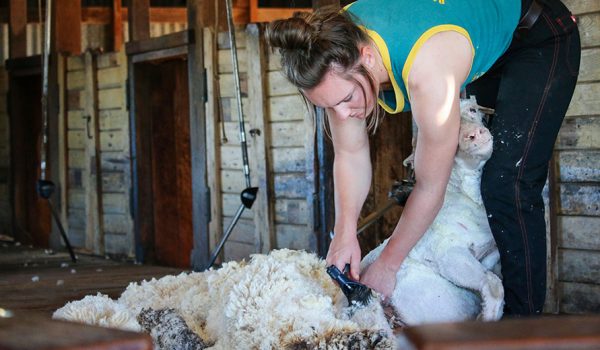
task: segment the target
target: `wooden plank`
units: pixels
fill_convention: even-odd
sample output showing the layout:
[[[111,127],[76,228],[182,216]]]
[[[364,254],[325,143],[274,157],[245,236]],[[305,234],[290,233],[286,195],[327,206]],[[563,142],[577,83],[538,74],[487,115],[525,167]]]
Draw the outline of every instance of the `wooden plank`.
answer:
[[[135,255],[134,248],[134,242],[131,235],[121,233],[117,233],[107,232],[105,236],[105,246],[106,252],[112,256],[132,257]]]
[[[600,182],[600,167],[598,166],[600,163],[600,150],[582,150],[578,151],[563,151],[558,153],[559,178],[561,182]]]
[[[102,199],[103,205],[103,214],[129,214],[129,196],[124,193],[103,193]]]
[[[101,350],[124,348],[135,350],[149,350],[153,349],[152,340],[149,334],[85,325],[80,323],[52,320],[49,317],[33,313],[20,311],[12,317],[0,318],[0,348],[9,349],[31,350],[44,348],[49,349],[77,349],[90,348]],[[33,328],[36,332],[30,332]]]
[[[600,12],[595,12],[593,13],[577,16],[578,25],[581,39],[581,44],[582,48],[597,46],[600,41]]]
[[[82,32],[81,21],[73,19],[80,19],[81,17],[82,2],[78,0],[64,0],[59,3],[54,1],[53,5],[53,14],[54,20],[51,22],[54,27],[54,48],[57,52],[69,55],[76,55],[80,54],[82,50],[81,45],[81,37]]]
[[[27,2],[20,0],[9,0],[9,31],[10,35],[9,44],[9,57],[12,58],[23,57],[27,56],[27,35],[26,31],[27,19]]]
[[[117,171],[124,172],[126,176],[124,180],[128,187],[130,183],[131,168],[131,164],[130,157],[128,152],[116,151],[118,152],[103,151],[101,155],[101,165],[103,171]]]
[[[188,21],[189,27],[195,39],[195,43],[189,46],[188,58],[189,104],[191,156],[192,199],[193,225],[193,236],[192,267],[196,270],[207,268],[210,250],[208,232],[210,211],[208,207],[209,203],[206,199],[210,193],[207,183],[207,177],[206,156],[207,152],[206,123],[205,96],[206,88],[205,83],[206,75],[204,61],[204,28],[210,25],[207,18],[215,12],[204,10],[212,8],[214,4],[207,0],[189,1],[187,5]]]
[[[267,82],[269,96],[276,96],[287,95],[298,94],[298,89],[292,84],[286,78],[281,71],[275,71],[271,72],[268,72],[268,84]]]
[[[99,90],[98,93],[99,109],[125,109],[125,99],[126,95],[124,86],[122,87]]]
[[[223,30],[218,32],[217,37],[217,46],[219,50],[223,50],[228,49],[231,47],[229,38],[229,34],[227,30]],[[240,30],[240,26],[236,26],[235,30],[235,34],[236,46],[239,50],[246,48],[246,34],[244,30]]]
[[[85,180],[86,196],[86,248],[97,254],[104,254],[104,243],[103,216],[102,209],[103,205],[102,188],[102,177],[100,163],[100,140],[98,126],[98,101],[97,78],[97,57],[94,53],[87,51],[84,56],[85,68],[85,88],[84,92],[86,104],[84,114],[90,116],[86,129],[87,138],[85,147],[87,162],[85,170],[87,170],[89,175]]]
[[[600,148],[600,126],[600,117],[571,117],[569,118],[565,118],[558,136],[556,147],[560,150],[573,149],[581,149]]]
[[[84,104],[85,106],[84,95],[81,90],[68,90],[67,93],[67,109],[70,110],[83,110],[83,109]]]
[[[128,188],[127,189],[124,179],[126,175],[122,172],[112,172],[102,171],[103,193],[114,192],[126,192]]]
[[[98,75],[98,85],[99,89],[105,89],[110,88],[119,87],[123,86],[126,79],[126,75],[121,67],[117,66],[118,67],[113,67],[99,70]]]
[[[241,191],[235,193],[221,193],[221,201],[218,205],[222,208],[222,215],[224,216],[233,217],[236,213],[242,203],[240,197]],[[241,217],[248,220],[252,220],[254,216],[253,212],[250,210],[243,210]],[[222,220],[217,220],[218,223]]]
[[[236,148],[238,153],[241,153],[240,147],[240,143],[239,122],[229,122],[224,122],[223,127],[225,131],[225,135],[227,138],[227,143],[223,143],[223,147],[232,148],[227,152],[231,152],[231,149]],[[250,126],[247,121],[244,123],[245,130],[250,130]],[[244,110],[244,115],[247,115],[245,108]],[[248,145],[249,149],[252,145]],[[236,119],[237,117],[237,111],[236,113]]]
[[[78,150],[70,149],[68,153],[68,167],[71,168],[76,168],[83,169],[85,166],[86,160],[85,155],[85,151],[81,150]]]
[[[239,170],[225,170],[221,171],[221,188],[224,193],[241,193],[246,187],[243,171]]]
[[[219,75],[219,85],[220,89],[219,92],[221,98],[229,98],[234,97],[235,99],[236,94],[235,85],[232,73],[224,73]],[[248,76],[247,72],[240,72],[240,89],[242,97],[247,99],[248,93]],[[232,107],[232,114],[234,111]],[[244,104],[244,99],[242,100]]]
[[[230,49],[225,50],[218,50],[218,70],[219,74],[229,73],[233,73],[233,68]],[[236,42],[238,49],[238,68],[240,72],[248,72],[248,55],[246,52],[245,48],[240,47],[240,43]]]
[[[559,214],[568,215],[579,215],[600,216],[600,184],[582,184],[564,183],[560,185],[560,203]]]
[[[269,22],[278,19],[283,19],[287,18],[292,17],[295,12],[302,11],[311,11],[307,8],[263,8],[251,7],[250,14],[250,22]],[[258,2],[258,0],[251,0],[251,2]]]
[[[596,81],[600,80],[600,48],[596,47],[594,48],[586,49],[582,50],[581,55],[580,71],[579,74],[578,83]]]
[[[67,135],[68,141],[69,149],[81,149],[81,150],[85,149],[87,142],[87,137],[85,133],[85,130],[69,130]]]
[[[274,96],[269,99],[269,111],[270,121],[274,122],[279,121],[302,121],[307,118],[311,118],[304,101],[300,94],[293,94],[295,95]]]
[[[128,7],[129,39],[131,42],[148,39],[150,36],[149,28],[150,18],[150,0],[131,0]]]
[[[564,249],[559,249],[558,256],[558,260],[559,272],[558,276],[560,281],[566,282],[587,283],[596,284],[600,285],[600,252],[596,251]]]
[[[84,181],[83,180],[88,173],[88,171],[83,169],[71,168],[69,168],[67,172],[68,172],[68,179],[67,183],[69,189],[85,189]]]
[[[256,201],[253,207],[255,230],[255,253],[268,253],[275,244],[273,189],[271,183],[271,160],[269,154],[269,146],[271,142],[271,137],[267,114],[267,101],[264,75],[266,71],[266,54],[267,44],[264,38],[264,25],[250,24],[246,29],[247,37],[248,75],[250,110],[247,118],[252,127],[249,131],[251,148],[249,154],[252,170],[250,174],[252,185],[259,188]],[[252,130],[258,130],[252,134]]]
[[[286,147],[284,148],[274,148],[271,150],[273,159],[272,166],[274,173],[299,172],[303,172],[307,170],[306,158],[307,156],[305,148],[295,147]]]
[[[303,122],[294,121],[292,122],[276,122],[270,123],[270,130],[272,137],[271,147],[303,147],[305,143],[306,132],[298,132],[306,129],[306,128]]]
[[[70,90],[79,90],[84,88],[85,80],[85,72],[82,70],[79,70],[75,71],[71,71],[67,73],[67,89]]]
[[[229,238],[226,243],[226,246],[230,242],[235,242],[248,244],[255,247],[255,239],[254,233],[255,229],[254,221],[250,218],[251,219],[246,219],[240,218],[232,230]],[[234,217],[224,216],[222,221],[223,223],[222,229],[225,231],[231,223],[233,218]],[[250,253],[257,253],[254,247]]]
[[[313,232],[307,229],[306,225],[276,224],[277,242],[277,249],[285,248],[312,251],[316,251],[316,237]]]
[[[204,40],[204,50],[205,54],[204,59],[206,69],[207,83],[206,124],[207,152],[207,184],[210,189],[210,219],[208,231],[209,248],[212,252],[223,233],[222,224],[221,225],[223,208],[221,191],[220,170],[222,162],[220,144],[221,135],[220,130],[219,101],[217,97],[218,91],[218,74],[216,71],[217,58],[216,35],[215,31],[207,28],[203,30]]]
[[[572,13],[577,15],[579,14],[592,12],[596,12],[600,11],[600,2],[595,1],[583,0],[563,0],[563,2],[569,9]]]
[[[240,242],[236,242],[232,241],[227,243],[224,247],[224,262],[231,261],[239,261],[243,259],[248,260],[250,255],[254,253],[254,248],[253,244],[244,243]]]
[[[598,115],[600,114],[600,83],[589,83],[587,84],[578,84],[575,89],[574,94],[566,114],[568,116]]]
[[[183,31],[163,35],[159,37],[148,38],[142,40],[132,41],[128,42],[126,46],[126,52],[129,56],[153,51],[164,50],[189,45],[191,40],[189,30],[185,30]]]
[[[122,1],[118,0],[113,0],[112,5],[112,16],[111,20],[112,28],[112,51],[120,51],[123,44],[123,24],[122,5]]]
[[[275,202],[275,212],[276,216],[275,219],[277,224],[283,224],[306,225],[310,222],[312,213],[308,211],[308,204],[306,200],[302,199],[277,199]]]
[[[124,52],[120,51],[121,52],[110,52],[99,55],[97,65],[100,70],[115,67],[122,67],[126,70],[127,60],[126,56]]]
[[[271,49],[272,50],[269,50],[268,62],[269,66],[269,71],[280,71],[282,67],[281,64],[281,57],[278,51],[279,50],[275,50]]]
[[[120,151],[128,151],[129,147],[128,133],[124,130],[112,130],[110,131],[102,131],[99,133],[100,143],[99,148],[102,152],[107,151],[113,151],[111,152]]]
[[[600,236],[598,233],[598,229],[600,226],[600,217],[568,216],[558,216],[558,222],[560,233],[558,240],[558,246],[563,248],[580,249],[587,249],[600,251]]]
[[[118,131],[122,130],[124,133],[128,128],[128,115],[126,110],[122,109],[112,109],[108,110],[99,110],[100,126],[100,130],[105,132],[114,131]]]
[[[85,193],[85,189],[71,189],[71,187],[68,191],[68,200],[69,208],[84,209],[85,211],[86,207]]]
[[[84,118],[83,111],[79,110],[70,110],[68,111],[67,112],[67,124],[68,130],[77,131],[84,131],[85,133],[86,128],[87,120],[88,119]]]
[[[67,61],[67,71],[69,72],[73,71],[84,70],[84,60],[83,55],[78,55],[80,56],[68,56]]]
[[[560,282],[559,284],[561,291],[560,312],[569,314],[584,313],[600,313],[600,285],[594,284],[575,283],[565,282]]]
[[[504,320],[497,322],[479,322],[473,321],[458,323],[429,324],[405,328],[399,336],[398,343],[403,344],[410,344],[410,349],[434,349],[439,350],[476,349],[480,350],[509,349],[531,350],[536,349],[594,349],[600,345],[600,317],[594,316],[575,316],[524,318],[516,318]]]
[[[288,173],[286,174],[275,174],[273,181],[274,181],[274,192],[277,198],[306,198],[308,193],[312,193],[310,190],[310,184],[307,179],[304,173]]]
[[[235,145],[221,146],[221,164],[220,168],[230,170],[241,170],[243,165],[242,157],[240,147]]]

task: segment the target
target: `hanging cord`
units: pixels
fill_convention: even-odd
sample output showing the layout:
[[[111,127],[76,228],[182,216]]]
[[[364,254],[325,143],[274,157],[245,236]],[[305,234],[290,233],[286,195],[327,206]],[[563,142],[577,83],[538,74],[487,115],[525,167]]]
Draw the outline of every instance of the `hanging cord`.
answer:
[[[61,235],[69,252],[72,261],[77,262],[76,258],[65,231],[61,223],[59,214],[56,210],[50,198],[55,189],[55,183],[46,179],[48,139],[48,78],[51,31],[51,8],[52,4],[51,0],[46,0],[46,7],[44,27],[44,43],[42,53],[42,70],[43,74],[42,79],[42,96],[41,100],[42,108],[42,142],[40,154],[40,178],[37,183],[37,191],[40,196],[47,199],[52,215],[55,220]],[[41,0],[38,1],[40,16],[40,22],[42,21],[41,10]]]
[[[237,48],[235,40],[235,34],[233,20],[231,0],[225,0],[226,5],[230,45],[236,96],[238,110],[239,132],[243,163],[243,169],[247,187],[241,193],[240,197],[242,202],[235,215],[210,258],[206,269],[209,269],[214,263],[222,248],[242,214],[245,208],[251,208],[257,196],[258,191],[258,187],[251,187],[248,156],[243,112],[242,107],[242,103],[237,53]]]

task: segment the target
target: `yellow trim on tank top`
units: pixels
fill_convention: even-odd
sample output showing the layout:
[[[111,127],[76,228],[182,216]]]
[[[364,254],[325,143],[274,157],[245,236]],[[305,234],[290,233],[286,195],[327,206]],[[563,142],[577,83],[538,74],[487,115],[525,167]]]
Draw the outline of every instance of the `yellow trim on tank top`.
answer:
[[[401,90],[400,89],[397,82],[392,70],[390,56],[389,51],[385,42],[381,36],[375,31],[368,29],[363,26],[360,26],[374,42],[378,49],[383,61],[384,66],[388,73],[393,88],[396,101],[396,110],[393,109],[385,103],[382,99],[378,98],[378,103],[386,112],[391,113],[396,113],[401,112],[404,108],[405,100]]]
[[[472,56],[470,68],[467,77],[470,75],[475,55],[475,50],[469,34],[464,28],[456,25],[445,24],[432,27],[422,34],[413,46],[405,62],[402,72],[402,80],[403,78],[409,101],[410,99],[410,94],[408,82],[408,77],[416,56],[418,52],[424,43],[435,34],[446,31],[454,31],[466,37],[471,46],[472,52]]]

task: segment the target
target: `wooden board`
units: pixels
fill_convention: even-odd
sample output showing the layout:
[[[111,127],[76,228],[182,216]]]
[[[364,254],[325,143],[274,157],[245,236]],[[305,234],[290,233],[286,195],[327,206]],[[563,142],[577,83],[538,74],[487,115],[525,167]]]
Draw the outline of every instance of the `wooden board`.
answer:
[[[600,316],[570,316],[568,317],[545,317],[534,319],[519,319],[505,320],[498,322],[470,322],[426,325],[408,328],[402,332],[401,339],[406,340],[417,349],[455,350],[472,349],[484,350],[495,349],[543,349],[548,350],[555,349],[598,349],[600,345]]]
[[[145,333],[133,332],[86,325],[72,322],[53,320],[35,313],[27,312],[16,312],[12,318],[0,318],[0,348],[7,350],[29,350],[46,349],[67,350],[86,349],[105,350],[114,349],[149,350],[153,348],[151,337]]]
[[[559,216],[558,221],[559,229],[561,233],[558,240],[559,247],[577,249],[588,249],[600,251],[600,236],[598,233],[598,229],[600,226],[600,217],[572,216]]]

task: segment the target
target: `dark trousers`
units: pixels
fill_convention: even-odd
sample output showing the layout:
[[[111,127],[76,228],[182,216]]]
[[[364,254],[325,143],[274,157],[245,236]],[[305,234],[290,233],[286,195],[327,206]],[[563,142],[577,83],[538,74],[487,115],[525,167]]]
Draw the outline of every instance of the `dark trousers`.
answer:
[[[578,75],[581,49],[577,27],[568,10],[559,0],[542,0],[544,10],[533,27],[524,33],[516,33],[509,49],[484,76],[467,86],[467,94],[476,96],[479,105],[495,108],[495,114],[490,119],[488,126],[494,138],[494,151],[483,172],[481,190],[490,225],[500,253],[505,294],[505,315],[529,315],[541,313],[544,304],[546,288],[546,234],[542,194],[555,141],[574,90]],[[530,4],[532,0],[524,0],[524,8]]]

